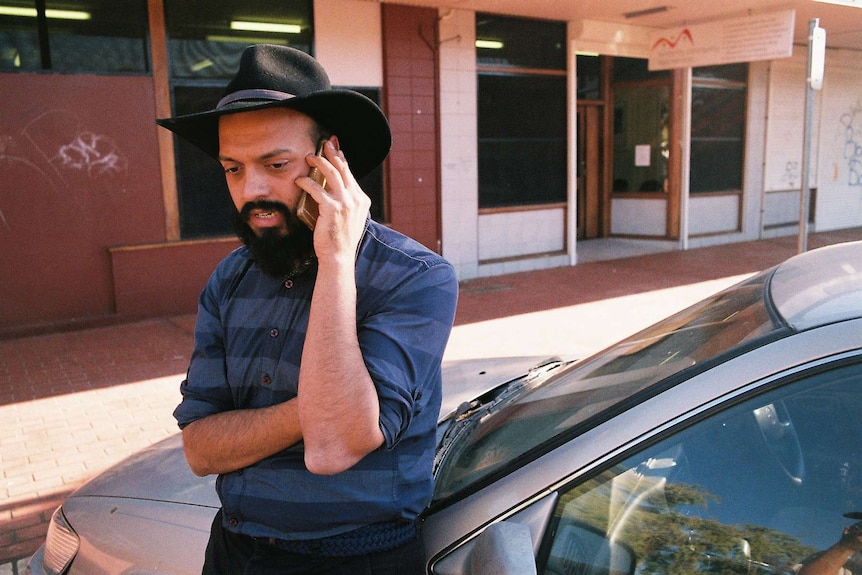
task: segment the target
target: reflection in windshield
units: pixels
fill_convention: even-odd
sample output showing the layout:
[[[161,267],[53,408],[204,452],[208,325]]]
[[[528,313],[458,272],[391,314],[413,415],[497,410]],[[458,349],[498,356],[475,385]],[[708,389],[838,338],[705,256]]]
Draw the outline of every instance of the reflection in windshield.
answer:
[[[541,453],[541,448],[562,434],[579,432],[589,419],[593,425],[600,420],[599,415],[619,406],[635,394],[658,389],[658,384],[690,368],[697,369],[707,361],[781,329],[770,314],[763,299],[769,277],[768,271],[722,292],[663,321],[582,362],[577,363],[539,385],[530,388],[493,412],[482,415],[477,425],[465,426],[464,431],[440,457],[436,486],[435,501],[447,498],[460,491],[476,485],[491,474],[516,464],[515,459],[528,453],[535,457]]]

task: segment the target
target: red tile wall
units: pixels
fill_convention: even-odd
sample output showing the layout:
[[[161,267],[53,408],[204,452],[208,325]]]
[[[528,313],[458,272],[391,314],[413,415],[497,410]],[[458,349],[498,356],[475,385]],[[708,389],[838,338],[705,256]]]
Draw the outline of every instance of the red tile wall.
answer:
[[[382,9],[384,78],[384,104],[393,133],[393,146],[388,161],[388,189],[387,217],[392,227],[416,239],[433,250],[440,251],[439,132],[437,85],[437,53],[436,49],[437,27],[437,10],[384,3]]]

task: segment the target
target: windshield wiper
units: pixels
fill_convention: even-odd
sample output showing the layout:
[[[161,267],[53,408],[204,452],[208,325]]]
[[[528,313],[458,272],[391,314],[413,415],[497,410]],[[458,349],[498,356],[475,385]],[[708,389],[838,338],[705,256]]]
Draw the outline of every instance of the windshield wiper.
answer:
[[[546,379],[548,375],[567,363],[558,358],[551,358],[533,367],[524,375],[509,381],[491,390],[471,401],[462,403],[451,417],[438,445],[433,468],[435,473],[450,447],[457,439],[468,430],[475,428],[485,415],[497,410],[502,406]]]

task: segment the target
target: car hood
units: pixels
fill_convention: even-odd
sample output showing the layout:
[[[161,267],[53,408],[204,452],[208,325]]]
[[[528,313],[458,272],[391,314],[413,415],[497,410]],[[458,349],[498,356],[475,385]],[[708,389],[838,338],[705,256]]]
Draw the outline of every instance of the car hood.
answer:
[[[92,479],[77,490],[71,497],[111,497],[160,501],[218,508],[219,503],[214,487],[215,476],[201,477],[195,476],[187,465],[182,449],[181,434],[176,434],[138,452]],[[452,415],[462,403],[471,401],[484,393],[523,375],[546,358],[540,357],[505,357],[451,361],[443,364],[443,400],[440,412],[440,422],[444,421]]]

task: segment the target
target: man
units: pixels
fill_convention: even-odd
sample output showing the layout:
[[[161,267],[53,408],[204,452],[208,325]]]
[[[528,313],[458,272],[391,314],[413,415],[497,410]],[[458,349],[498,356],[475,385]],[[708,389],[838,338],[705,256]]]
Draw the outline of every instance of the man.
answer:
[[[452,267],[440,256],[369,218],[370,201],[355,180],[383,162],[392,141],[386,118],[374,103],[354,91],[332,89],[323,68],[309,55],[287,47],[260,45],[244,50],[238,72],[214,110],[158,122],[220,160],[235,209],[235,225],[244,245],[221,261],[201,295],[195,331],[195,347],[175,416],[181,429],[187,461],[196,475],[218,474],[216,486],[222,506],[213,523],[203,573],[424,573],[424,558],[416,519],[431,497],[436,422],[441,398],[440,364],[455,312],[458,285]],[[319,216],[312,233],[294,214],[303,191],[319,204]],[[323,187],[307,176],[311,167],[318,168],[327,181]],[[323,156],[314,154],[323,141]]]

